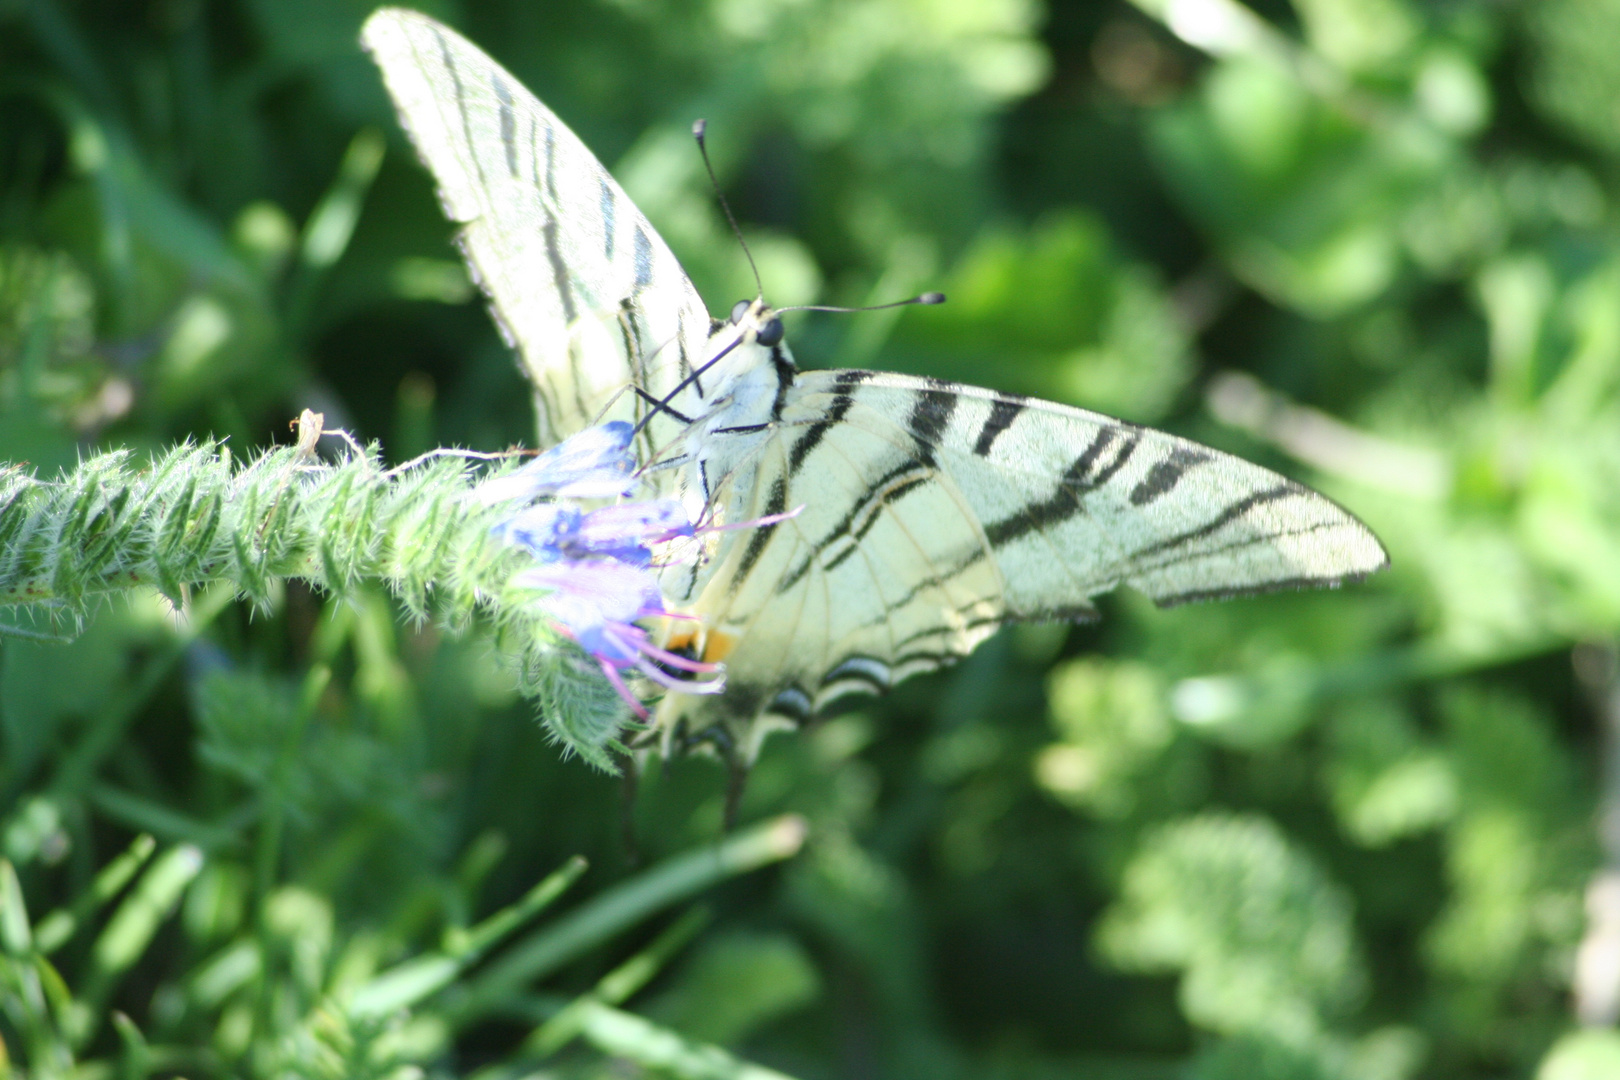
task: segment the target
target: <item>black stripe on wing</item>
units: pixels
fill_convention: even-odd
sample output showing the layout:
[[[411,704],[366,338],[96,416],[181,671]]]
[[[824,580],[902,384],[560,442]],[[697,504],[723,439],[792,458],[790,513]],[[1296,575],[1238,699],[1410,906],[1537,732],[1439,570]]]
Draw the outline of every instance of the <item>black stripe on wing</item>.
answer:
[[[635,230],[633,255],[634,271],[634,285],[638,293],[650,287],[653,282],[653,252],[651,240],[639,221]]]
[[[1356,519],[1304,485],[1285,480],[1274,487],[1254,492],[1232,502],[1205,524],[1142,548],[1128,560],[1132,576],[1158,571],[1193,560],[1206,559],[1252,547],[1273,545],[1278,539],[1303,537],[1322,532],[1365,529]],[[1388,565],[1387,553],[1377,564],[1351,570],[1328,570],[1317,574],[1306,573],[1236,585],[1217,585],[1152,597],[1159,607],[1169,607],[1196,601],[1222,599],[1293,589],[1331,587],[1357,582]],[[1312,521],[1295,528],[1269,530],[1240,536],[1213,547],[1190,547],[1195,541],[1211,537],[1259,507],[1296,496],[1329,506],[1338,516],[1324,520]]]
[[[440,48],[441,58],[447,72],[451,79],[456,105],[462,121],[463,134],[473,166],[478,174],[480,190],[487,190],[487,183],[477,154],[470,151],[475,144],[471,130],[471,120],[468,111],[460,72],[457,66],[448,41],[440,30],[435,26],[432,32]]]
[[[1140,434],[1136,429],[1122,425],[1106,425],[1099,428],[1091,443],[1077,456],[1065,472],[1052,496],[985,526],[985,533],[992,545],[999,548],[1028,534],[1062,522],[1080,513],[1083,508],[1083,496],[1107,483],[1130,459],[1140,442]]]
[[[886,603],[877,617],[861,624],[861,629],[867,629],[887,622],[892,613],[903,608],[925,591],[942,587],[961,575],[989,555],[983,547],[976,547],[956,564],[941,572],[915,582],[906,592],[894,600]],[[916,634],[895,642],[897,648],[916,639]],[[936,628],[930,627],[920,633],[925,635],[937,632]],[[941,629],[949,629],[942,624]]]
[[[1147,556],[1172,551],[1199,539],[1212,535],[1259,506],[1290,497],[1315,495],[1307,487],[1291,481],[1284,481],[1274,487],[1252,492],[1228,505],[1221,512],[1204,524],[1139,549],[1130,556],[1133,563]]]
[[[745,581],[763,553],[770,539],[778,528],[779,521],[752,528],[748,543],[739,562],[734,580],[740,583]],[[770,517],[783,513],[786,508],[787,477],[779,475],[774,481],[768,498],[763,517]]]
[[[1273,592],[1321,588],[1326,587],[1333,588],[1362,581],[1382,566],[1372,570],[1316,576],[1307,575],[1269,580],[1255,585],[1232,587],[1215,587],[1187,591],[1167,596],[1154,598],[1155,605],[1164,608],[1205,601],[1230,599]]]
[[[990,412],[976,437],[973,452],[980,457],[988,457],[997,439],[1026,408],[1025,399],[1011,395],[998,395],[993,401]]]
[[[1179,446],[1164,459],[1154,464],[1146,477],[1133,488],[1128,497],[1131,505],[1139,507],[1147,505],[1172,491],[1187,472],[1195,466],[1215,459],[1213,454],[1190,446]]]
[[[789,453],[789,478],[795,478],[812,451],[817,447],[829,430],[844,420],[855,399],[848,391],[871,377],[869,372],[857,370],[842,370],[837,373],[834,384],[833,400],[824,417],[810,424],[795,441]]]
[[[855,535],[850,551],[841,553],[825,569],[831,569],[854,552],[854,545],[873,527],[887,502],[897,494],[893,487],[900,480],[898,494],[904,494],[934,475],[932,467],[907,458],[873,483],[838,523],[813,544],[804,561],[786,575],[778,585],[779,592],[790,589],[815,567],[828,548],[841,540]],[[917,482],[911,483],[908,474],[915,474]]]
[[[532,118],[530,135],[531,179],[536,188],[549,197],[549,203],[544,199],[539,203],[543,214],[542,234],[548,262],[552,270],[553,284],[562,305],[565,318],[570,324],[577,318],[578,313],[566,264],[561,253],[558,224],[553,207],[557,203],[554,172],[555,132],[549,123],[544,124],[544,146],[545,168],[543,178],[540,170],[541,160],[538,152],[539,132],[543,122],[539,115]],[[576,389],[579,383],[577,370],[575,376]]]
[[[612,185],[605,175],[599,178],[600,196],[600,211],[602,219],[604,236],[604,255],[607,260],[612,261],[615,248],[615,230],[616,200]]]
[[[1159,607],[1170,607],[1201,600],[1224,599],[1295,589],[1318,587],[1336,587],[1343,584],[1358,582],[1388,565],[1387,555],[1383,562],[1363,569],[1306,574],[1262,580],[1247,584],[1214,586],[1152,597]],[[1307,536],[1314,533],[1340,529],[1351,523],[1339,521],[1316,522],[1306,527],[1245,537],[1214,548],[1198,550],[1186,555],[1162,559],[1150,564],[1136,564],[1131,567],[1132,573],[1151,572],[1194,560],[1207,558],[1255,546],[1270,545],[1279,538]]]
[[[516,119],[513,107],[514,102],[509,88],[498,73],[491,73],[492,86],[497,97],[501,138],[510,175],[515,178],[519,175],[516,139]]]
[[[825,564],[824,569],[830,572],[859,551],[859,546],[866,536],[880,522],[882,513],[898,503],[905,495],[922,487],[933,480],[934,475],[931,469],[917,475],[907,476],[874,493],[865,504],[869,509],[864,518],[848,533],[849,545]]]
[[[545,128],[545,169],[542,189],[555,205],[559,200],[555,172],[555,152],[556,146],[555,129],[547,122]],[[541,179],[537,172],[534,178],[536,185],[541,187]],[[531,152],[533,143],[532,135],[535,128],[531,128]],[[539,159],[535,156],[535,164],[538,168]],[[535,127],[540,123],[536,116]]]
[[[934,451],[939,444],[959,403],[959,395],[944,382],[938,386],[914,391],[915,400],[907,419],[907,428],[916,445],[919,459],[931,466],[935,464]]]

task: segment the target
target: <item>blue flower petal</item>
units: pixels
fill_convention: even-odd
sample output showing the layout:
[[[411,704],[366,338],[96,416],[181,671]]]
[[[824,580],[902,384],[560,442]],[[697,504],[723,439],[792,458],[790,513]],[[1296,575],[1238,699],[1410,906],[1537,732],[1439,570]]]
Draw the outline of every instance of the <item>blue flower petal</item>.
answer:
[[[691,536],[693,531],[684,509],[675,500],[660,500],[652,502],[628,504],[603,508],[584,515],[566,542],[571,557],[604,556],[640,566],[647,566],[652,556],[647,545],[682,536]]]
[[[633,642],[625,641],[623,634],[616,632],[617,627],[597,626],[578,633],[576,639],[586,652],[597,658],[615,666],[629,666],[636,662],[638,651]],[[629,627],[631,634],[644,635],[638,628]]]
[[[549,562],[567,557],[569,539],[578,532],[584,514],[572,505],[541,503],[523,509],[495,527],[494,532],[499,538],[522,547],[538,558]]]
[[[583,430],[543,452],[516,472],[480,485],[479,494],[486,504],[547,496],[573,498],[611,498],[625,495],[636,486],[636,462],[630,447],[634,429],[628,422],[614,421]]]

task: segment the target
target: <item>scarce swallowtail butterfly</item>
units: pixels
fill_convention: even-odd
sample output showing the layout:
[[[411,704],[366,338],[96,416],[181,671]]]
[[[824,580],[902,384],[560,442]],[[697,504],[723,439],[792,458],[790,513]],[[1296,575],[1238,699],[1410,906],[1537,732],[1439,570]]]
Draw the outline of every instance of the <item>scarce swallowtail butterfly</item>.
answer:
[[[728,689],[719,696],[668,695],[658,708],[658,730],[678,746],[710,741],[734,762],[750,762],[768,730],[801,722],[846,693],[878,691],[962,657],[1007,621],[1093,619],[1092,597],[1128,584],[1163,605],[1284,588],[1339,585],[1385,567],[1388,556],[1370,530],[1336,504],[1284,476],[1178,437],[1062,405],[925,378],[860,370],[798,371],[782,338],[782,321],[761,299],[739,302],[725,319],[712,318],[673,254],[601,164],[558,118],[490,57],[448,28],[415,12],[385,8],[370,16],[361,35],[459,233],[463,254],[534,387],[542,442],[555,441],[607,417],[646,421],[637,450],[666,488],[720,524],[801,512],[774,525],[713,534],[705,561],[665,571],[664,593],[699,620],[690,646],[700,659],[725,661]],[[669,401],[648,418],[648,398]]]

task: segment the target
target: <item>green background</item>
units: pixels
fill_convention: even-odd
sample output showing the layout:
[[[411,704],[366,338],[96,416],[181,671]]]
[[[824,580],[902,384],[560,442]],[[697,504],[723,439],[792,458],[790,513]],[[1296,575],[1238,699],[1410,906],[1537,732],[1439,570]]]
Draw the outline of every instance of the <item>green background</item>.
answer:
[[[1616,867],[1620,782],[1604,774],[1620,719],[1620,72],[1616,0],[1255,0],[1070,0],[468,0],[427,7],[488,50],[577,130],[659,228],[716,312],[753,290],[687,134],[699,115],[773,303],[867,303],[943,288],[946,307],[789,321],[800,364],[903,369],[1043,396],[1166,427],[1302,478],[1344,503],[1380,533],[1394,565],[1362,586],[1160,611],[1131,594],[1107,598],[1100,625],[1018,627],[962,664],[767,746],[741,807],[744,822],[801,812],[811,838],[797,858],[708,891],[699,916],[667,903],[470,1014],[450,989],[380,1036],[330,1021],[344,987],[503,907],[575,853],[591,860],[564,912],[718,836],[724,776],[705,759],[653,764],[637,793],[552,747],[487,640],[406,626],[382,592],[337,605],[295,584],[267,616],[231,606],[189,625],[146,595],[107,603],[73,646],[0,642],[0,895],[0,1038],[24,1076],[218,1075],[749,1076],[708,1044],[797,1077],[1595,1080],[1620,1074],[1600,963],[1620,951]],[[499,449],[531,438],[527,392],[460,267],[431,191],[355,38],[368,6],[343,0],[0,0],[0,458],[53,472],[93,446],[153,449],[209,433],[250,449],[292,440],[286,423],[307,405],[401,461],[438,444]],[[528,1029],[672,926],[698,929],[623,1006],[658,1026],[620,1046],[599,1031],[546,1058],[518,1049]],[[96,889],[97,875],[144,832],[159,852],[129,890]],[[41,959],[44,912],[74,910],[78,932]],[[659,1059],[654,1038],[674,1033],[693,1054]]]

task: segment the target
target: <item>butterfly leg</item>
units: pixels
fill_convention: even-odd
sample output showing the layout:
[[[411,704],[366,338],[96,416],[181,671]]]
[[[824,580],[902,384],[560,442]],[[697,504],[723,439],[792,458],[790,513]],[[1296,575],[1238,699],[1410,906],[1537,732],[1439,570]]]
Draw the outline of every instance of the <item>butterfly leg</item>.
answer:
[[[689,731],[686,717],[679,717],[669,726],[664,728],[664,752],[666,756],[691,753],[700,749],[717,757],[726,770],[727,778],[722,815],[722,832],[728,834],[734,830],[751,767],[751,763],[744,749],[723,724],[714,724],[694,733]]]
[[[678,422],[689,425],[693,422],[691,418],[684,415],[670,406],[666,401],[651,394],[638,385],[632,387],[639,398],[653,407],[655,413],[662,412],[667,414]]]
[[[727,778],[722,817],[722,832],[727,835],[734,831],[737,821],[741,802],[750,770],[750,764],[729,732],[723,726],[717,725],[704,730],[694,741],[708,741],[713,747],[727,771]]]
[[[621,838],[627,865],[631,868],[639,867],[642,861],[635,814],[639,794],[640,764],[637,756],[631,755],[625,760],[621,781],[621,794],[620,817]]]
[[[722,823],[722,831],[728,835],[735,830],[739,810],[749,773],[749,767],[733,749],[725,754],[724,761],[727,771],[727,783]]]

